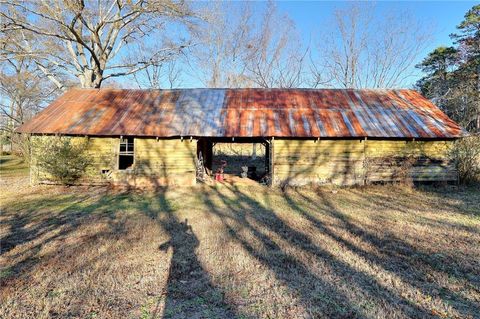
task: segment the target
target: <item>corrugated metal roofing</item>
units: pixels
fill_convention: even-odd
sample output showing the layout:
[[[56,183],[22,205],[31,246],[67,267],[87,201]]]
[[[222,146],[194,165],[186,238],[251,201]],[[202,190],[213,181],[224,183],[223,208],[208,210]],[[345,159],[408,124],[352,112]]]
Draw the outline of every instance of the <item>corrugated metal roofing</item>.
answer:
[[[68,91],[30,121],[19,127],[17,131],[40,134],[57,134],[115,136],[123,135],[165,137],[180,136],[230,137],[363,137],[400,138],[452,138],[461,136],[464,131],[433,104],[417,92],[410,90],[354,90],[332,89],[195,89],[161,90],[73,89]]]

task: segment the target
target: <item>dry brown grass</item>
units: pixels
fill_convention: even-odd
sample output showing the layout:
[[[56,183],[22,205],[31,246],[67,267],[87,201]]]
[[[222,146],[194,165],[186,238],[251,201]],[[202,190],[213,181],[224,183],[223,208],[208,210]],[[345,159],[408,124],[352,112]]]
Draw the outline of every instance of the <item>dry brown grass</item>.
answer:
[[[102,188],[23,187],[12,190],[3,185],[1,191],[1,266],[0,317],[5,318],[326,318],[400,318],[413,317],[478,318],[480,311],[480,190],[473,188],[435,188],[414,189],[390,186],[341,189],[289,189],[285,192],[260,186],[239,187],[234,185],[204,186],[182,189],[167,189],[157,192],[118,192]]]

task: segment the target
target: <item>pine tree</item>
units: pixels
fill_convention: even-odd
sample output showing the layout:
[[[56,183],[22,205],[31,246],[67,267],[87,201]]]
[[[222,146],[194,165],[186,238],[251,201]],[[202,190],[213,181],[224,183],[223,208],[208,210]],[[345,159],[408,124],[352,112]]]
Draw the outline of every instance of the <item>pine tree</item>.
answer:
[[[417,67],[427,74],[417,82],[417,86],[424,95],[431,99],[451,117],[469,130],[480,132],[480,5],[476,5],[466,13],[464,19],[457,27],[458,32],[450,35],[458,47],[439,47],[429,54]]]

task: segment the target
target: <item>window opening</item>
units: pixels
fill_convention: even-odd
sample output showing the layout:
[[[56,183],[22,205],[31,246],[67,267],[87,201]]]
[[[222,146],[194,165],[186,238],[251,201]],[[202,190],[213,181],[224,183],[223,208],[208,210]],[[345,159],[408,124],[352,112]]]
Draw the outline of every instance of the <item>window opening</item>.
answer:
[[[119,161],[119,170],[124,170],[132,168],[132,167],[134,163],[134,139],[130,137],[126,138],[124,138],[120,139]]]

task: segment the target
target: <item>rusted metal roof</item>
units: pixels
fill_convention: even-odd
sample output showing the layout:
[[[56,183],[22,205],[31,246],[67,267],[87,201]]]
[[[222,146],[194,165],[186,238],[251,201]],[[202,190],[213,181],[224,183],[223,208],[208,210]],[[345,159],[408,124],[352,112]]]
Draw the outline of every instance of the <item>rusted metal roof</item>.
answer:
[[[354,90],[332,89],[194,89],[158,90],[77,89],[68,91],[30,121],[19,127],[17,131],[38,134],[117,136],[122,135],[163,137],[184,136],[229,137],[369,137],[392,138],[453,138],[461,136],[465,131],[428,100],[415,91],[409,90]]]

